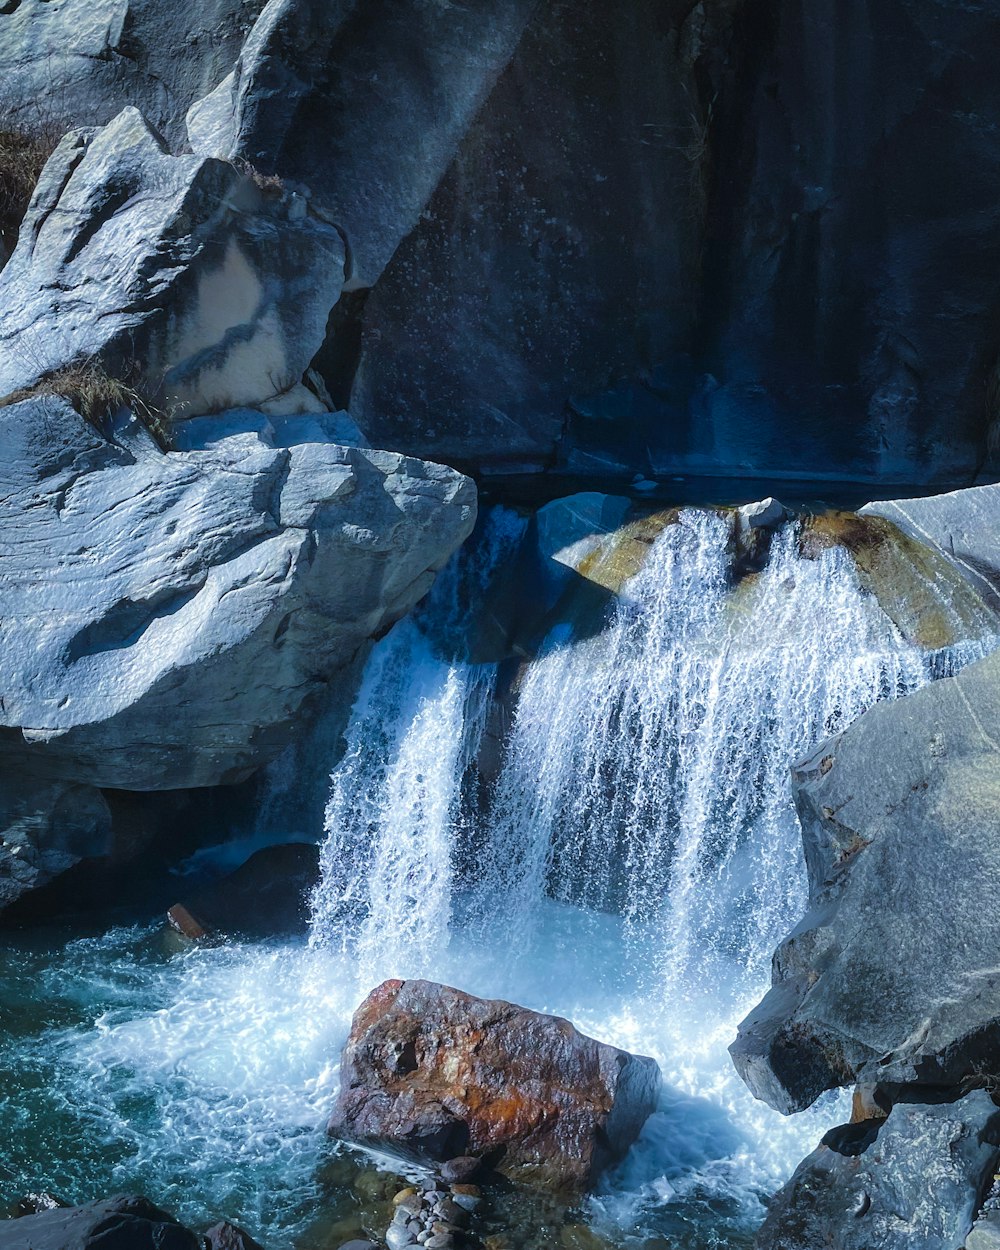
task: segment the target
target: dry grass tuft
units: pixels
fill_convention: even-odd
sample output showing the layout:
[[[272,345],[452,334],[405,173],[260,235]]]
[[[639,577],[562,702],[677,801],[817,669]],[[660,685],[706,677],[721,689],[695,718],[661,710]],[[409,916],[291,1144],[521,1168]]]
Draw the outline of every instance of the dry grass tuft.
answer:
[[[256,187],[263,193],[270,196],[279,196],[284,193],[285,187],[283,180],[277,174],[264,174],[248,161],[242,158],[237,158],[233,163],[234,167],[242,174],[253,182]]]
[[[0,406],[6,406],[31,398],[43,396],[56,396],[66,399],[87,422],[103,435],[107,434],[106,423],[123,409],[130,409],[165,450],[168,445],[167,414],[128,382],[110,375],[97,359],[90,359],[68,365],[46,376],[34,385],[0,398]]]
[[[33,192],[43,168],[58,142],[59,136],[52,128],[41,128],[35,131],[0,127],[0,241],[9,252],[17,241],[19,229]]]

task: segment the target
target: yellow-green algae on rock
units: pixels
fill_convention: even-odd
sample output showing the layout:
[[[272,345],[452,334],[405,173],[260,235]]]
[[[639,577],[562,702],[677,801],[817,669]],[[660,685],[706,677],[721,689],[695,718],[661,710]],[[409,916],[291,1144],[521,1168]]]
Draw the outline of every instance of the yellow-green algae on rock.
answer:
[[[885,518],[832,510],[803,520],[799,549],[806,558],[816,558],[822,550],[840,545],[850,552],[863,587],[878,598],[880,606],[908,641],[929,650],[950,646],[965,639],[997,633],[997,616],[961,572],[938,550],[911,537]]]

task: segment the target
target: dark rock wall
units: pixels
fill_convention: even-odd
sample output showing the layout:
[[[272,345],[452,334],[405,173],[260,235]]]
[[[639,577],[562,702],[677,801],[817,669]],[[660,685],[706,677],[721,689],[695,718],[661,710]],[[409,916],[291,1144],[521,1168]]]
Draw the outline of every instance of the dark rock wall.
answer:
[[[989,387],[1000,341],[1000,212],[994,190],[1000,161],[1000,87],[987,54],[1000,33],[1000,14],[987,7],[893,0],[684,7],[646,1],[623,12],[544,3],[427,211],[367,301],[354,407],[371,436],[469,464],[532,459],[600,472],[617,463],[638,471],[753,474],[963,485],[985,467],[996,403]]]
[[[987,385],[998,348],[1000,214],[995,189],[1000,161],[1000,84],[986,54],[1000,36],[1000,13],[993,6],[928,3],[924,0],[789,0],[744,11],[733,43],[743,57],[720,98],[718,146],[713,154],[717,179],[704,308],[704,364],[719,383],[708,404],[711,425],[726,428],[726,453],[751,454],[778,466],[858,474],[877,480],[953,480],[982,462],[990,416]],[[740,423],[754,427],[741,438]]]
[[[625,6],[581,5],[562,0],[479,0],[443,17],[434,6],[271,0],[240,70],[240,150],[267,171],[310,186],[346,236],[353,270],[316,366],[375,444],[491,471],[558,466],[572,471],[850,479],[905,484],[961,485],[998,466],[988,455],[1000,393],[995,370],[1000,349],[1000,86],[991,57],[1000,37],[1000,14],[993,5],[922,0],[700,0],[636,0]],[[104,122],[130,100],[181,149],[187,107],[226,80],[262,3],[215,0],[197,11],[136,0],[21,1],[0,7],[0,98],[6,113],[31,120],[40,99],[64,124]]]
[[[467,462],[553,459],[574,398],[616,387],[623,378],[655,382],[656,371],[688,377],[687,361],[696,308],[701,213],[702,110],[692,71],[693,55],[663,4],[644,1],[620,7],[541,4],[506,72],[466,137],[419,225],[402,244],[364,308],[361,364],[352,408],[374,442],[411,440],[430,454]],[[601,412],[589,442],[607,446],[615,460],[641,455],[643,442],[632,437],[632,413],[617,411],[609,422]]]

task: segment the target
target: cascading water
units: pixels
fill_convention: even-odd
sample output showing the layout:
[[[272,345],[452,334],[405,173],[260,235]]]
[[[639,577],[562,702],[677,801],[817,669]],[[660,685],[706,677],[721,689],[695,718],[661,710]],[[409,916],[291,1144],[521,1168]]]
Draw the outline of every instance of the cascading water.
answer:
[[[873,596],[862,589],[849,552],[836,546],[805,559],[792,522],[775,535],[764,570],[733,584],[730,523],[717,513],[688,510],[661,532],[639,572],[612,603],[603,630],[580,638],[566,622],[555,627],[523,674],[501,770],[488,802],[474,811],[465,790],[495,671],[434,658],[434,620],[399,628],[374,657],[348,734],[349,752],[333,775],[322,881],[314,898],[314,942],[356,951],[364,991],[388,975],[426,974],[565,1014],[600,1037],[657,1055],[675,1097],[708,1097],[729,1117],[728,1138],[715,1121],[716,1143],[683,1162],[675,1124],[651,1122],[634,1167],[618,1174],[619,1189],[675,1199],[679,1188],[704,1187],[713,1172],[723,1190],[738,1188],[734,1173],[771,1185],[818,1136],[816,1116],[788,1124],[751,1100],[731,1069],[726,1050],[739,1020],[766,988],[771,952],[804,908],[805,888],[799,830],[790,793],[789,766],[817,742],[840,731],[878,699],[898,697],[981,653],[978,642],[932,655],[906,643]],[[460,892],[454,867],[473,842],[475,870]]]
[[[733,582],[727,523],[715,513],[686,510],[651,545],[641,570],[608,602],[599,629],[588,613],[558,623],[516,677],[473,658],[504,649],[469,645],[519,579],[507,562],[524,537],[524,521],[499,509],[438,581],[428,601],[373,649],[332,781],[311,941],[211,945],[170,953],[157,926],[69,941],[63,935],[18,937],[0,971],[0,1132],[10,1144],[0,1174],[6,1193],[48,1188],[73,1201],[139,1188],[197,1225],[222,1216],[247,1224],[265,1245],[321,1250],[340,1241],[314,1222],[331,1198],[322,1174],[324,1120],[337,1086],[336,1058],[359,998],[387,975],[423,975],[567,1016],[587,1033],[657,1057],[668,1081],[661,1109],[592,1204],[591,1218],[615,1246],[640,1245],[647,1234],[688,1250],[746,1246],[764,1194],[841,1114],[827,1105],[786,1121],[749,1097],[725,1054],[737,1021],[767,985],[770,951],[801,911],[803,885],[798,831],[788,789],[788,764],[879,699],[900,695],[982,653],[992,638],[930,655],[907,645],[859,582],[851,558],[837,547],[803,559],[793,524],[776,535],[764,570]]]

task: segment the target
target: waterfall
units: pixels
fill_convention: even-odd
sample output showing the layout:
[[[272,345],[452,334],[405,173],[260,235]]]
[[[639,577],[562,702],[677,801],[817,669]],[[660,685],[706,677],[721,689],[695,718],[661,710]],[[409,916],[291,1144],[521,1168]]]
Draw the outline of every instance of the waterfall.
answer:
[[[346,952],[356,970],[359,997],[388,975],[424,975],[569,1016],[588,1032],[659,1058],[673,1098],[708,1100],[730,1129],[685,1104],[678,1126],[651,1120],[620,1192],[673,1202],[683,1174],[705,1186],[713,1174],[726,1201],[743,1185],[773,1186],[829,1125],[807,1115],[790,1124],[752,1100],[733,1072],[726,1051],[737,1023],[767,986],[772,950],[805,909],[805,872],[788,771],[817,742],[844,729],[877,700],[902,696],[983,653],[982,640],[931,653],[909,644],[861,583],[848,550],[835,546],[805,557],[795,521],[775,533],[764,568],[735,580],[728,517],[687,508],[655,538],[638,573],[608,603],[601,629],[557,623],[515,681],[516,699],[493,785],[484,788],[474,765],[498,688],[496,666],[462,659],[462,638],[497,570],[518,546],[523,527],[508,513],[494,513],[479,544],[448,571],[419,617],[399,625],[374,649],[347,732],[347,751],[332,776],[321,880],[313,900],[313,945]],[[691,1162],[691,1117],[702,1117],[705,1154]]]
[[[949,667],[942,659],[905,643],[874,597],[862,591],[849,552],[834,546],[812,560],[799,556],[797,526],[789,524],[776,536],[764,571],[731,587],[728,523],[714,513],[687,511],[656,540],[639,574],[624,589],[602,634],[580,642],[556,630],[523,681],[491,818],[493,879],[483,880],[476,908],[485,921],[515,915],[517,929],[529,924],[544,895],[623,916],[627,935],[649,949],[649,937],[660,935],[655,966],[645,966],[652,987],[676,1001],[689,985],[752,980],[754,994],[776,944],[805,904],[799,829],[790,794],[788,767],[818,741],[842,730],[877,700],[906,694]]]
[[[447,948],[451,932],[453,883],[461,836],[471,817],[463,783],[480,745],[498,666],[445,657],[475,626],[476,610],[492,570],[519,541],[525,524],[509,510],[495,509],[471,561],[455,560],[439,579],[422,614],[398,624],[372,653],[347,731],[346,753],[332,776],[326,819],[327,838],[321,852],[321,879],[312,899],[312,944],[339,947],[356,960],[359,982],[369,988],[388,975],[415,976],[432,974]]]

